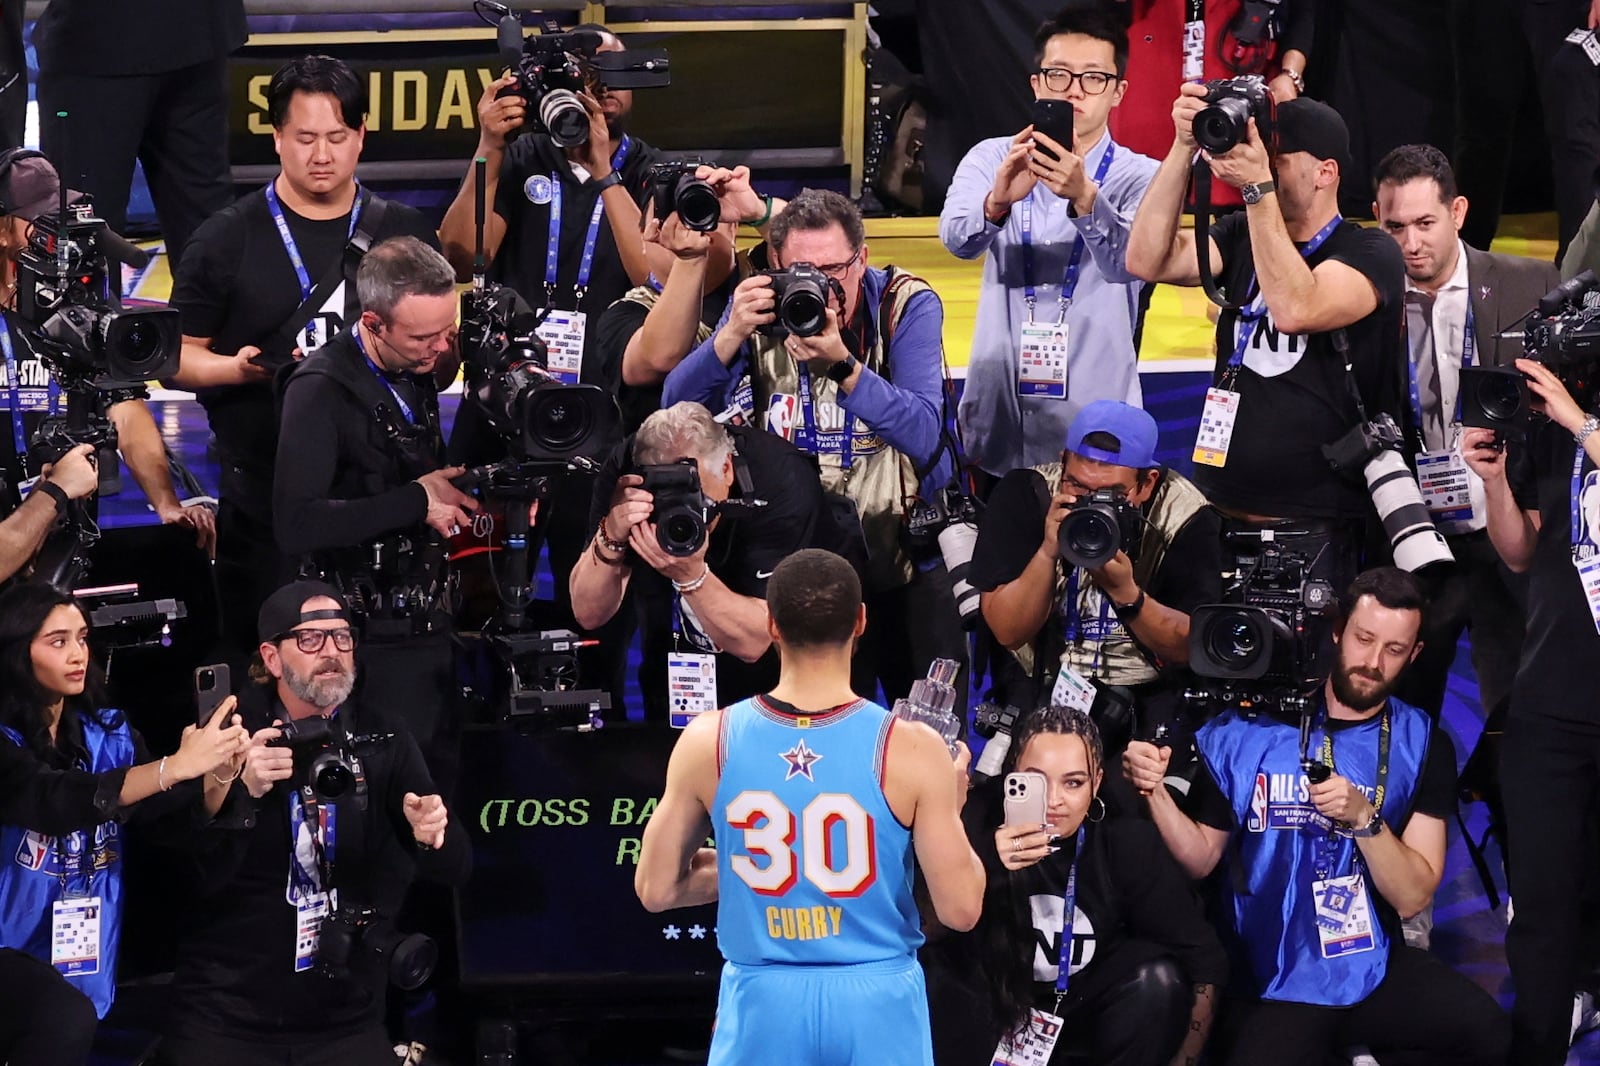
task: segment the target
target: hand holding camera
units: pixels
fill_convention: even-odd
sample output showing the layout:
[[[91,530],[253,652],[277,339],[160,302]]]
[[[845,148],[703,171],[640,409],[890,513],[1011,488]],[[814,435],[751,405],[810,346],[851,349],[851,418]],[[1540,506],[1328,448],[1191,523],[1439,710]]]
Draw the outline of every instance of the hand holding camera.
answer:
[[[766,202],[752,187],[750,169],[746,166],[727,168],[702,164],[695,169],[694,177],[708,184],[715,194],[721,206],[720,221],[726,223],[741,223],[759,218],[766,213]]]
[[[1180,86],[1180,94],[1174,103],[1172,113],[1177,144],[1192,152],[1199,148],[1193,128],[1196,116],[1206,109],[1209,90],[1205,84],[1186,82]]]
[[[1053,562],[1059,557],[1059,533],[1062,522],[1070,511],[1077,498],[1076,492],[1062,486],[1052,499],[1045,514],[1043,536],[1038,552]]]
[[[90,444],[80,444],[73,447],[54,463],[41,467],[41,475],[46,480],[62,489],[70,499],[82,499],[94,494],[99,484],[99,478],[95,447]]]
[[[811,335],[801,335],[791,332],[785,342],[786,351],[801,365],[815,361],[827,365],[840,363],[849,357],[849,352],[845,345],[839,329],[838,314],[833,308],[826,308],[825,313],[825,323],[821,332]]]
[[[267,794],[277,782],[287,780],[294,772],[294,754],[291,748],[273,744],[283,736],[281,721],[275,719],[272,726],[251,734],[245,754],[245,764],[241,777],[251,797],[259,799]]]
[[[1134,740],[1129,743],[1122,756],[1123,771],[1125,776],[1142,796],[1150,796],[1163,787],[1171,757],[1170,745],[1160,745],[1142,740]]]
[[[1567,388],[1550,368],[1538,360],[1527,358],[1515,360],[1516,369],[1521,371],[1536,405],[1553,422],[1572,433],[1576,433],[1582,426],[1588,416],[1573,398]]]
[[[1348,826],[1366,825],[1371,820],[1374,810],[1373,805],[1361,791],[1342,775],[1333,774],[1324,780],[1309,785],[1308,796],[1318,812],[1332,821]]]
[[[564,151],[570,161],[583,167],[589,172],[591,181],[598,181],[610,175],[612,169],[610,159],[611,151],[609,130],[604,110],[598,99],[589,90],[576,94],[588,116],[588,132],[584,142],[566,147]]]
[[[650,520],[655,501],[651,493],[643,489],[644,479],[636,474],[627,474],[619,478],[613,491],[611,507],[603,521],[603,531],[607,539],[614,542],[621,542],[629,539],[635,527]]]
[[[1220,154],[1202,148],[1202,154],[1207,161],[1214,177],[1235,188],[1253,184],[1259,185],[1273,180],[1269,156],[1254,117],[1247,121],[1247,138]]]
[[[527,108],[526,100],[520,95],[504,92],[517,84],[516,73],[506,73],[486,87],[477,105],[478,126],[480,131],[478,154],[503,151],[513,133],[524,125]]]
[[[744,344],[758,329],[775,321],[776,295],[773,286],[773,280],[768,274],[756,274],[742,281],[735,290],[728,318],[720,332],[728,337],[735,346]]]
[[[424,488],[427,498],[426,524],[445,536],[455,536],[464,525],[470,525],[469,513],[479,509],[480,505],[478,501],[451,483],[452,479],[466,472],[464,467],[450,467],[428,472],[415,481]]]
[[[672,212],[663,220],[653,215],[647,219],[643,235],[644,243],[654,244],[670,252],[679,261],[705,260],[713,243],[712,233],[685,225],[678,213]]]

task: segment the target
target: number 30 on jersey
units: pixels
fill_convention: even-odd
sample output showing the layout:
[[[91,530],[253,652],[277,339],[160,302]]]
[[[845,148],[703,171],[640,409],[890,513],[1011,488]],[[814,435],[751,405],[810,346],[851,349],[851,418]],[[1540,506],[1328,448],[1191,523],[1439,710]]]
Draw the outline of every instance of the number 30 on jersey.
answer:
[[[822,793],[810,801],[801,813],[798,828],[794,813],[771,791],[755,790],[742,792],[730,802],[725,812],[730,825],[743,833],[744,849],[750,854],[731,857],[730,868],[757,894],[780,897],[794,887],[801,875],[829,898],[855,898],[865,892],[877,879],[873,819],[853,796],[843,793]]]

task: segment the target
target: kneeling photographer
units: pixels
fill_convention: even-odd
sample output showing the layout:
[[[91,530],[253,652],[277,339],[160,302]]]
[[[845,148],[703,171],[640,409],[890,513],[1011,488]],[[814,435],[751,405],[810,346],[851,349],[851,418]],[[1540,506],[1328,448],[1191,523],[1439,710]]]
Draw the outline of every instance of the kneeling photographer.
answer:
[[[985,620],[998,640],[1016,655],[1016,668],[1001,702],[1025,707],[1049,701],[1092,714],[1113,758],[1132,737],[1179,719],[1188,658],[1189,612],[1220,594],[1219,518],[1196,487],[1181,475],[1156,465],[1157,424],[1150,414],[1120,401],[1102,400],[1086,406],[1071,423],[1061,462],[1010,472],[996,486],[980,526],[971,572]]]
[[[577,622],[589,630],[604,624],[620,610],[635,580],[670,584],[673,604],[671,632],[645,631],[641,684],[648,716],[653,719],[722,707],[767,690],[776,682],[777,664],[767,623],[765,582],[780,561],[804,547],[828,547],[833,524],[814,464],[790,444],[751,427],[721,425],[699,404],[684,401],[649,416],[636,434],[617,450],[598,476],[590,521],[596,532],[568,578]]]
[[[260,609],[258,658],[238,708],[252,735],[241,773],[213,822],[196,829],[192,843],[197,903],[178,951],[171,1010],[159,1060],[167,1066],[310,1063],[392,1066],[396,1059],[383,1027],[384,986],[414,989],[430,976],[437,953],[430,940],[397,932],[392,920],[413,878],[458,885],[468,878],[471,856],[465,831],[447,812],[410,734],[385,723],[376,704],[349,701],[356,679],[353,619],[337,589],[319,582],[299,581],[276,591]]]

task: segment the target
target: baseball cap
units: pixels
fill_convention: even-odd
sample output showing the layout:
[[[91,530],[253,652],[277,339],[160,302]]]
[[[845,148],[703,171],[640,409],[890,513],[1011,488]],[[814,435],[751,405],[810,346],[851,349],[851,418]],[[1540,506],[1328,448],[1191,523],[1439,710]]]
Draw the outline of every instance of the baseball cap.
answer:
[[[1346,171],[1349,154],[1349,134],[1347,125],[1337,110],[1325,103],[1305,97],[1298,97],[1278,106],[1276,110],[1279,153],[1305,152],[1320,160],[1331,159],[1339,163],[1342,172]]]
[[[23,218],[30,222],[60,210],[60,178],[54,166],[42,156],[27,156],[13,162],[0,177],[0,213]],[[68,189],[68,203],[74,202],[81,197],[81,193]]]
[[[1157,423],[1149,413],[1137,407],[1116,400],[1099,400],[1086,405],[1074,419],[1069,428],[1066,445],[1067,450],[1084,458],[1119,466],[1143,469],[1158,466],[1155,456],[1159,433]],[[1085,438],[1096,433],[1108,434],[1119,443],[1116,450],[1084,444]]]
[[[316,580],[299,580],[279,588],[265,601],[258,615],[258,640],[268,642],[293,629],[302,622],[336,618],[351,621],[343,594],[331,585]],[[315,597],[329,597],[340,605],[338,609],[303,610],[304,603]]]

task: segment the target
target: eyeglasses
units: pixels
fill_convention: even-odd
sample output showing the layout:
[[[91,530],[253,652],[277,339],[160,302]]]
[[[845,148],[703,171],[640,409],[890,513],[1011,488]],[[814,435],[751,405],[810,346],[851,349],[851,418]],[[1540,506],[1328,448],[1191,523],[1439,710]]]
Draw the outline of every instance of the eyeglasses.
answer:
[[[331,636],[336,651],[346,653],[352,651],[356,642],[356,634],[349,628],[327,629],[310,628],[291,630],[277,638],[280,641],[293,638],[299,651],[306,654],[315,654],[322,651],[327,641]]]
[[[842,280],[847,271],[856,264],[860,257],[862,251],[859,249],[846,261],[834,264],[817,264],[816,269],[836,280]]]
[[[1112,83],[1118,80],[1118,75],[1101,71],[1086,71],[1080,73],[1061,68],[1041,68],[1035,73],[1043,79],[1047,88],[1052,92],[1067,93],[1075,80],[1081,83],[1084,92],[1088,95],[1099,95],[1104,93]]]

